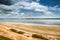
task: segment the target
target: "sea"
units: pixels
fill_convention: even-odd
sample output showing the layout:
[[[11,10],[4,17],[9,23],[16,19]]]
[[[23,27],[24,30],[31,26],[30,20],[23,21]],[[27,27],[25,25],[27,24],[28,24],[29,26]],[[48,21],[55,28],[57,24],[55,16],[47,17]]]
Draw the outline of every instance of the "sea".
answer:
[[[9,19],[5,18],[0,18],[0,22],[10,22],[21,23],[28,23],[39,24],[50,25],[60,25],[60,20],[24,20],[18,19],[12,18],[14,19],[8,18]]]

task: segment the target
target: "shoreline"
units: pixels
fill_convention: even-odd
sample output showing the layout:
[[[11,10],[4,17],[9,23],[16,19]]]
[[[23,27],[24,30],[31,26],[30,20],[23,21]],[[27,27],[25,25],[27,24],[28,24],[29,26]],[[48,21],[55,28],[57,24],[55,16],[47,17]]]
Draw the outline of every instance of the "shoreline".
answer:
[[[42,26],[51,27],[51,26],[54,27],[60,27],[60,25],[51,25],[45,24],[41,24],[29,23],[23,23],[11,22],[0,22],[0,23],[5,24],[19,24],[30,25]]]

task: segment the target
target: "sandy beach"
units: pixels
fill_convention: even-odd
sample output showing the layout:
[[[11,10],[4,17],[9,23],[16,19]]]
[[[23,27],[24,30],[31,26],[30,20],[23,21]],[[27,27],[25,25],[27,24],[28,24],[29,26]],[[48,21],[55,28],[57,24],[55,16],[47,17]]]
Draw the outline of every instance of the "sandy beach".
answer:
[[[55,26],[53,25],[49,26],[51,25],[46,26],[48,25],[41,25],[31,24],[25,23],[27,24],[23,23],[19,23],[21,24],[15,23],[0,23],[0,35],[2,35],[6,37],[12,38],[14,40],[60,40],[60,26],[55,25]],[[34,37],[34,35],[35,35],[35,36]],[[41,37],[42,37],[42,38],[41,39]]]

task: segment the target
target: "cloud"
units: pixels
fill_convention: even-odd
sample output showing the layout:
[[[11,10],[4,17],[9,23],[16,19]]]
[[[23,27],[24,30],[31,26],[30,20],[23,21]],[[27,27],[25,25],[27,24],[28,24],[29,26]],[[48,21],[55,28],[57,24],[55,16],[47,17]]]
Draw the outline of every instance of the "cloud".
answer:
[[[4,5],[0,4],[0,14],[5,15],[6,13],[6,16],[23,16],[27,15],[23,12],[22,13],[20,12],[24,10],[20,10],[22,9],[27,10],[31,10],[31,11],[33,14],[32,15],[36,14],[33,12],[39,12],[41,14],[42,11],[44,15],[53,15],[55,13],[49,10],[55,10],[53,11],[58,10],[59,12],[60,8],[57,8],[57,6],[53,7],[50,7],[42,5],[40,3],[32,1],[33,0],[20,0],[19,2],[15,3],[15,4],[10,6],[6,5]],[[27,13],[30,14],[28,11],[24,11]],[[35,1],[39,1],[41,0],[37,0]]]
[[[38,2],[41,0],[36,0]]]
[[[22,16],[23,16],[26,14],[24,13],[19,14]]]
[[[20,2],[16,4],[15,7],[17,6],[16,10],[17,9],[21,9],[20,8],[24,9],[37,11],[40,12],[42,11],[43,12],[47,11],[48,13],[48,7],[46,6],[44,6],[36,2],[30,2],[32,3],[26,2],[21,2],[23,3]],[[27,5],[26,6],[26,4],[27,4]]]
[[[45,14],[49,16],[49,15],[53,15],[53,12],[44,12]]]
[[[60,11],[60,7],[59,9],[58,6],[53,6],[55,7],[49,7],[49,10],[56,10]]]
[[[48,15],[52,15],[54,13],[49,11],[48,12],[49,8],[50,7],[44,6],[36,2],[28,3],[29,2],[24,2],[23,6],[25,7],[21,7],[28,10],[32,10],[40,12],[44,12],[44,14]],[[27,5],[26,6],[26,4],[27,4]]]

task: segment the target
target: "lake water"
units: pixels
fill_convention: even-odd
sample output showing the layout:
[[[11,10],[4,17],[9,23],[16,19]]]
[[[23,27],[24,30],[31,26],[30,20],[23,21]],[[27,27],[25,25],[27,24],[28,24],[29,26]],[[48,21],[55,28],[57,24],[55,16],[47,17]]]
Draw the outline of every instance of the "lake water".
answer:
[[[0,22],[11,22],[22,23],[29,23],[40,24],[52,25],[60,25],[60,20],[21,20],[15,19],[17,20],[13,19],[8,19],[10,20],[6,19],[0,19]]]

